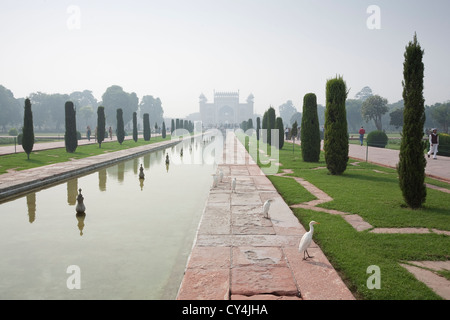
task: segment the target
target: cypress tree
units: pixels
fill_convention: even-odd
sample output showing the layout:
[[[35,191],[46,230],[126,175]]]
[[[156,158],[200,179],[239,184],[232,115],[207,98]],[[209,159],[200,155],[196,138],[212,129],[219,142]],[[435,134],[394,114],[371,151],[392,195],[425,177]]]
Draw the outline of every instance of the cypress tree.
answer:
[[[277,129],[279,133],[279,144],[278,148],[281,150],[283,148],[284,144],[284,136],[283,121],[281,117],[277,117],[276,120],[276,128],[274,129]]]
[[[33,117],[31,107],[31,103],[28,97],[25,101],[24,114],[24,120],[22,142],[22,146],[27,155],[27,159],[29,160],[29,157],[34,145],[34,136]]]
[[[135,112],[133,112],[133,120],[132,118],[133,124],[133,139],[136,143],[138,141],[138,137],[137,122],[137,113]]]
[[[116,111],[117,127],[117,139],[120,145],[121,144],[122,144],[124,140],[125,134],[124,125],[123,114],[123,110],[120,108],[119,107]]]
[[[165,123],[163,120],[162,127],[162,138],[165,139],[166,137],[166,128]]]
[[[256,131],[257,141],[259,141],[260,137],[261,121],[260,117],[257,117],[256,122],[257,128],[256,126]]]
[[[267,131],[268,127],[268,111],[265,111],[264,116],[263,114],[262,125],[262,137],[263,143],[267,143],[267,139],[268,133]]]
[[[317,109],[317,99],[315,93],[309,93],[304,96],[303,103],[303,108],[301,128],[301,148],[303,160],[306,162],[318,162],[320,157],[320,146],[321,142],[319,124],[318,114]]]
[[[171,129],[170,127],[171,131],[171,135],[172,135],[174,130],[175,130],[175,123],[174,119],[171,119]]]
[[[397,170],[399,175],[399,182],[403,197],[409,207],[416,209],[421,207],[426,199],[426,188],[424,182],[426,161],[424,153],[424,144],[422,138],[425,119],[425,115],[423,91],[424,65],[422,61],[424,52],[418,42],[415,33],[413,42],[409,42],[404,54],[403,74],[404,78],[402,82],[404,103],[403,116],[404,121],[400,149],[399,162],[397,166]]]
[[[293,142],[293,152],[294,154],[295,140],[296,136],[297,138],[298,130],[298,125],[297,121],[295,121],[292,126],[291,133],[291,138]]]
[[[275,110],[271,105],[268,110],[268,114],[267,118],[268,124],[268,135],[267,137],[269,146],[270,145],[272,145],[272,141],[271,132],[272,129],[275,129],[276,123],[276,117]]]
[[[341,76],[328,80],[326,86],[326,99],[325,122],[325,129],[324,146],[325,158],[328,170],[333,175],[340,175],[346,170],[348,159],[348,138],[346,114],[345,103],[347,95],[346,84]]]
[[[101,148],[101,143],[104,141],[106,128],[105,127],[105,113],[104,108],[103,106],[99,106],[97,112],[98,117],[97,122],[97,140],[99,144],[99,148]]]
[[[67,101],[65,104],[65,129],[66,127],[65,136],[65,145],[67,153],[71,153],[75,152],[78,145],[76,126],[76,114],[73,102]]]
[[[150,124],[149,115],[148,113],[144,113],[143,118],[143,134],[145,142],[150,140]]]

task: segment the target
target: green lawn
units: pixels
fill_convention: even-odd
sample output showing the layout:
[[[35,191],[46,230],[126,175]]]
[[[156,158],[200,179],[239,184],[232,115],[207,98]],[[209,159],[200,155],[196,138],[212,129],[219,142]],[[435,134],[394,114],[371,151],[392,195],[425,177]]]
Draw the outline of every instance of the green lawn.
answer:
[[[414,300],[441,299],[435,293],[411,274],[399,264],[408,261],[435,260],[450,260],[450,236],[434,234],[377,234],[366,231],[358,232],[340,216],[299,208],[292,211],[307,230],[310,220],[320,221],[320,225],[315,228],[314,239],[357,298],[364,299]],[[362,162],[354,166],[355,161],[350,160],[344,175],[337,176],[329,175],[322,152],[319,163],[307,163],[302,160],[300,146],[296,145],[293,153],[291,144],[286,142],[279,154],[280,169],[291,169],[294,173],[286,175],[303,178],[333,197],[333,201],[322,204],[321,207],[357,214],[374,227],[423,227],[450,231],[450,194],[427,188],[427,200],[423,209],[413,210],[406,207],[399,186],[396,170]],[[268,176],[288,204],[292,204],[312,200],[307,190],[286,177]],[[381,289],[370,289],[366,286],[369,275],[366,270],[372,264],[381,268]],[[448,184],[427,178],[425,182],[449,188]],[[443,277],[448,276],[444,271]]]
[[[117,151],[149,144],[171,139],[169,134],[164,140],[161,136],[151,137],[150,141],[145,141],[141,138],[136,142],[133,140],[125,140],[121,145],[116,141],[108,142],[106,141],[102,143],[101,148],[96,144],[78,146],[75,153],[67,153],[65,148],[60,148],[48,150],[32,152],[28,161],[25,153],[20,153],[0,156],[0,175],[5,173],[9,170],[15,169],[16,171],[29,169],[46,165],[62,162],[69,161],[72,159],[79,159],[97,155],[104,153]]]

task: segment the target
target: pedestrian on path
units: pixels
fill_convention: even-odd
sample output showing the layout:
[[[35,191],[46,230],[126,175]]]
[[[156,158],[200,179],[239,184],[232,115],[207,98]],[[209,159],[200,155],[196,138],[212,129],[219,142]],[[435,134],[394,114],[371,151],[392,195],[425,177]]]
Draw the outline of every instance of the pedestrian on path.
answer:
[[[427,154],[429,159],[432,152],[433,154],[433,159],[437,159],[436,155],[438,151],[439,137],[439,136],[437,133],[437,129],[435,128],[433,128],[431,133],[429,136],[430,149],[428,153]]]
[[[360,143],[362,147],[363,144],[364,137],[365,131],[365,130],[362,125],[359,131],[360,139]]]
[[[89,142],[90,140],[91,130],[90,126],[87,126],[87,136]]]
[[[112,140],[112,128],[110,125],[109,130],[110,140]]]

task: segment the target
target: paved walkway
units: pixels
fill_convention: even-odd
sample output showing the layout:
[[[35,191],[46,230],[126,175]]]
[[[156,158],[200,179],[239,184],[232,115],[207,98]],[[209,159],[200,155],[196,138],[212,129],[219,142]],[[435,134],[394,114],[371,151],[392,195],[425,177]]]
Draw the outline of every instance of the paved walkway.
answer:
[[[302,261],[303,255],[298,252],[298,247],[301,237],[306,231],[276,190],[270,181],[248,155],[241,143],[236,140],[234,134],[227,134],[224,159],[234,159],[233,164],[220,164],[218,169],[223,171],[225,177],[211,191],[199,226],[197,235],[177,298],[179,300],[226,300],[230,299],[281,300],[314,300],[337,299],[354,300],[353,296],[318,246],[314,242],[308,252],[314,257],[306,261]],[[263,218],[262,205],[268,198],[273,200],[269,213],[269,219]],[[235,193],[231,190],[231,179],[236,177],[237,183]]]
[[[17,196],[35,188],[43,187],[72,177],[77,176],[98,170],[100,168],[144,154],[153,151],[166,148],[180,142],[168,140],[138,147],[121,150],[119,151],[106,153],[91,157],[64,162],[26,170],[10,172],[0,175],[0,200]],[[48,146],[53,146],[60,142],[53,142],[51,143],[44,143]]]

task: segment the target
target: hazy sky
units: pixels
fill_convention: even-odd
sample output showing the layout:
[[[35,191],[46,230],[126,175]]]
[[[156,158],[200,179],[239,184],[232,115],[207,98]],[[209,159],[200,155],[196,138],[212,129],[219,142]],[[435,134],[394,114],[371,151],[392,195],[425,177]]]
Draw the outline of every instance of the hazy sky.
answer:
[[[49,93],[68,93],[90,89],[99,101],[108,86],[120,85],[128,92],[136,92],[139,98],[147,94],[161,98],[166,117],[182,117],[199,110],[198,97],[202,92],[211,102],[214,91],[240,91],[240,98],[243,103],[251,92],[255,97],[255,112],[262,114],[271,104],[278,111],[278,106],[290,99],[301,112],[303,96],[310,92],[316,93],[319,103],[324,104],[326,80],[341,74],[350,89],[350,99],[364,86],[370,86],[374,93],[387,98],[390,104],[402,98],[403,63],[405,47],[417,31],[418,40],[425,51],[425,97],[427,105],[450,100],[450,0],[411,1],[407,0],[366,1],[362,0],[202,0],[121,1],[0,0],[0,84],[11,90],[17,99],[38,91]],[[379,21],[373,11],[366,13],[369,5],[376,5],[380,10]]]

